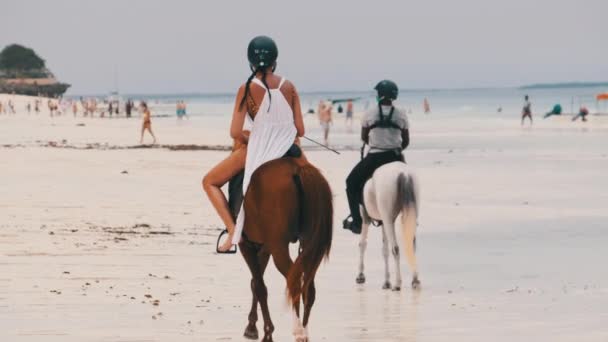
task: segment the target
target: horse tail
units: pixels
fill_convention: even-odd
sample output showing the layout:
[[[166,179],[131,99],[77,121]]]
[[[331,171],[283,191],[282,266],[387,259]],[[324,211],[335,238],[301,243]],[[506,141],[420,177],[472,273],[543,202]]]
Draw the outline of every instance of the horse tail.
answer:
[[[293,176],[299,191],[300,215],[300,252],[294,263],[290,269],[287,277],[288,297],[294,309],[299,302],[302,292],[307,290],[314,278],[321,261],[329,256],[331,247],[333,228],[333,215],[332,194],[328,183],[316,167],[310,165],[305,165]]]
[[[416,245],[416,234],[418,211],[419,206],[418,199],[418,191],[417,182],[414,174],[410,173],[406,174],[400,173],[398,177],[398,197],[401,201],[402,207],[401,215],[403,244],[406,251],[406,256],[410,269],[416,277],[417,275],[417,269],[415,253]]]

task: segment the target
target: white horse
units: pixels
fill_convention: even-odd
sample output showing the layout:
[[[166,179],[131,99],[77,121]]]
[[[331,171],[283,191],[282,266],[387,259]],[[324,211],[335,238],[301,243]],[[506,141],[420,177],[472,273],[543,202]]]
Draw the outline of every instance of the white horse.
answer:
[[[406,257],[413,276],[411,284],[413,288],[417,288],[420,284],[418,277],[415,253],[417,220],[419,205],[419,192],[415,176],[404,162],[393,162],[379,167],[364,186],[364,204],[361,208],[363,223],[360,244],[360,258],[359,273],[356,279],[357,284],[365,283],[364,266],[364,256],[367,245],[367,236],[372,220],[382,221],[383,247],[383,253],[385,264],[385,281],[382,289],[391,289],[388,260],[389,256],[389,246],[395,263],[396,281],[391,290],[400,291],[402,281],[401,277],[399,249],[396,238],[395,229],[395,220],[401,215],[403,245],[406,251]]]

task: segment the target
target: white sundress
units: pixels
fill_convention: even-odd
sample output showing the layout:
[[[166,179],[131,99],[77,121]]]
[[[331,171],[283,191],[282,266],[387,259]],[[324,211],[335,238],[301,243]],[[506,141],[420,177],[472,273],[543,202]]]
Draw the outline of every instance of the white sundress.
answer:
[[[251,131],[247,146],[247,152],[243,184],[243,194],[245,195],[252,175],[256,169],[266,162],[282,157],[289,149],[294,142],[296,137],[297,131],[294,123],[293,112],[291,107],[280,90],[286,79],[282,78],[278,87],[279,88],[267,90],[261,103],[258,107],[258,111],[251,125]],[[241,205],[235,228],[232,243],[239,244],[244,226],[245,214],[243,205]],[[264,84],[258,79],[254,77],[253,82],[265,89]],[[268,91],[272,96],[270,101]]]

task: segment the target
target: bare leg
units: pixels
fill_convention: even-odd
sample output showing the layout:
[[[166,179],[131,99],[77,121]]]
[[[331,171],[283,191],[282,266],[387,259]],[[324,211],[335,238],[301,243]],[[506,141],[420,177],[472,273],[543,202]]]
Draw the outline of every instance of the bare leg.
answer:
[[[156,138],[151,128],[152,127],[148,127],[148,131],[149,131],[153,138],[153,144],[156,144]]]
[[[141,132],[140,140],[140,144],[143,144],[143,138],[145,130],[145,125],[142,125]]]
[[[230,179],[244,168],[246,153],[246,148],[240,148],[232,153],[207,173],[203,179],[202,184],[204,189],[207,194],[209,199],[225,225],[229,233],[228,239],[219,249],[223,251],[229,250],[232,246],[232,239],[234,232],[235,223],[229,208],[227,200],[224,194],[221,190],[222,186],[227,183]]]
[[[362,227],[361,238],[360,243],[359,241],[360,256],[359,273],[356,279],[356,284],[364,284],[366,279],[364,273],[364,257],[367,245],[367,240],[369,229],[369,223],[364,223]]]

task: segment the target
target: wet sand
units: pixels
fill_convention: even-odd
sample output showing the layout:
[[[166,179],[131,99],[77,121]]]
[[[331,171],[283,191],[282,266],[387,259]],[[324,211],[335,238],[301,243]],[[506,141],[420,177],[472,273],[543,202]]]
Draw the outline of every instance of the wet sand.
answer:
[[[602,262],[608,259],[607,154],[608,121],[597,118],[584,125],[563,120],[539,121],[533,129],[520,129],[517,116],[465,121],[412,116],[412,145],[405,155],[419,176],[422,199],[417,251],[422,287],[418,292],[406,287],[400,292],[382,291],[383,273],[380,232],[371,231],[366,260],[367,284],[355,285],[358,259],[358,237],[342,230],[339,223],[347,211],[343,180],[358,158],[356,134],[348,134],[339,122],[331,133],[342,155],[308,149],[307,156],[327,175],[335,195],[335,237],[329,262],[323,265],[317,277],[317,301],[313,309],[309,330],[312,341],[608,341],[608,275]],[[123,147],[137,145],[139,121],[33,117],[23,113],[13,116],[0,116],[0,145],[23,145],[15,148],[0,147],[0,255],[0,341],[241,341],[250,305],[249,274],[241,256],[215,256],[214,245],[221,224],[201,191],[200,180],[204,172],[226,155],[226,151],[176,151],[166,148],[140,149],[79,149],[44,146],[49,140],[79,147],[88,144]],[[229,145],[222,119],[193,118],[186,124],[168,118],[152,120],[161,144]],[[276,341],[291,341],[292,321],[285,300],[284,280],[271,264],[266,276]],[[307,121],[311,138],[322,134],[313,120]],[[402,261],[404,284],[409,284],[411,274]]]

